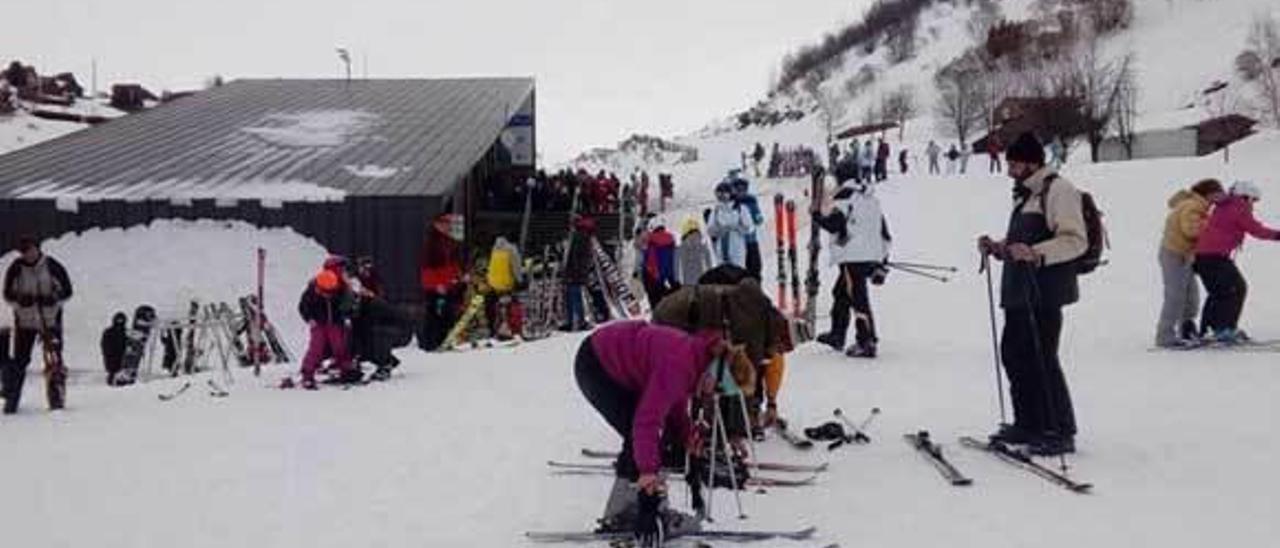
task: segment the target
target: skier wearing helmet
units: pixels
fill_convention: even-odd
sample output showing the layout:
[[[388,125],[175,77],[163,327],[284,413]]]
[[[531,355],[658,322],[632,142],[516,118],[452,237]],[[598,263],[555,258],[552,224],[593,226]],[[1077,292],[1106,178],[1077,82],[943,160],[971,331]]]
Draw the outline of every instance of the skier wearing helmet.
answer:
[[[1280,231],[1266,226],[1254,217],[1254,204],[1261,199],[1261,190],[1253,182],[1241,181],[1233,184],[1227,196],[1216,204],[1196,244],[1193,269],[1200,278],[1208,294],[1202,314],[1202,332],[1208,341],[1230,344],[1244,342],[1249,338],[1237,328],[1247,293],[1247,283],[1233,259],[1233,254],[1242,247],[1246,234],[1265,240],[1280,240]]]
[[[314,277],[301,296],[298,307],[301,318],[308,323],[310,334],[308,347],[302,363],[302,388],[314,391],[317,387],[315,375],[326,355],[331,356],[335,365],[341,372],[337,380],[341,382],[355,382],[361,374],[353,365],[347,343],[350,320],[354,305],[349,285],[345,280],[341,267],[346,262],[330,259]]]

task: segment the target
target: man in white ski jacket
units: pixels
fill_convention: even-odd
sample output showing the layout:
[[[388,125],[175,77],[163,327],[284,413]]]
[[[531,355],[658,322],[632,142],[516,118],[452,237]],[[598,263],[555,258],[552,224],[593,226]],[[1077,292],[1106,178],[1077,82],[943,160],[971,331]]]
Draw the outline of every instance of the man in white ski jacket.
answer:
[[[815,213],[814,222],[832,234],[831,262],[840,267],[840,276],[833,289],[832,325],[830,331],[817,337],[818,341],[838,349],[843,349],[850,320],[850,309],[855,317],[856,343],[845,351],[851,357],[872,358],[876,356],[878,339],[867,286],[869,280],[874,285],[882,284],[886,276],[891,237],[879,200],[875,197],[872,185],[852,183],[841,187],[834,196],[831,211],[825,214]]]

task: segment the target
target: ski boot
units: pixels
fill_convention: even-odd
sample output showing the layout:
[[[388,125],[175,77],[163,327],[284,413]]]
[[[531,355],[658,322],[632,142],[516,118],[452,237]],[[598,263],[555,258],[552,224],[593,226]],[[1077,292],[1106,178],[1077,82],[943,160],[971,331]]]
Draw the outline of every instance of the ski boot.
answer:
[[[639,490],[637,486],[626,478],[616,477],[602,516],[598,521],[596,532],[605,533],[628,532],[634,531],[639,511],[637,504]]]
[[[392,366],[378,366],[368,379],[371,381],[377,381],[381,382],[389,380],[391,376]]]
[[[1048,457],[1058,456],[1064,454],[1075,454],[1075,449],[1074,438],[1071,436],[1054,435],[1045,435],[1034,443],[1028,446],[1028,453],[1035,456]]]
[[[1036,434],[1022,427],[1012,424],[1001,424],[997,431],[988,436],[989,441],[995,443],[1000,443],[1008,445],[1025,445],[1037,442],[1040,438]]]
[[[834,333],[830,332],[820,334],[815,338],[816,342],[826,345],[837,351],[841,350],[844,346],[844,342],[843,338],[838,336]]]
[[[847,357],[855,358],[872,359],[876,358],[877,354],[876,344],[872,342],[862,342],[849,347],[845,352]]]
[[[301,388],[305,390],[311,391],[315,391],[319,389],[318,384],[314,377],[305,377],[301,382]]]

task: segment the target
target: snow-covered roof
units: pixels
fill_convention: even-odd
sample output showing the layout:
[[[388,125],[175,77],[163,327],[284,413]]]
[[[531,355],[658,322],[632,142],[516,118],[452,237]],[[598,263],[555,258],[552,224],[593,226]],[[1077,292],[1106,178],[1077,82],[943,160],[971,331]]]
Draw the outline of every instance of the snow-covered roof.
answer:
[[[533,94],[533,79],[515,78],[408,80],[239,80],[163,106],[41,144],[0,156],[0,197],[67,197],[140,199],[251,197],[312,199],[351,196],[441,195],[451,191],[498,139],[509,120]],[[324,196],[307,196],[309,188]]]

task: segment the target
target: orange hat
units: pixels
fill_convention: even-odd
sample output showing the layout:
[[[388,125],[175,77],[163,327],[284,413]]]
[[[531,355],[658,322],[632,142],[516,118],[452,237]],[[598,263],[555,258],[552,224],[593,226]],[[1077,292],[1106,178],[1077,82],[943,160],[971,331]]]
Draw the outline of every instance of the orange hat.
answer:
[[[333,293],[338,290],[341,282],[339,276],[332,271],[327,269],[319,271],[314,279],[315,286],[317,290],[323,293]]]

